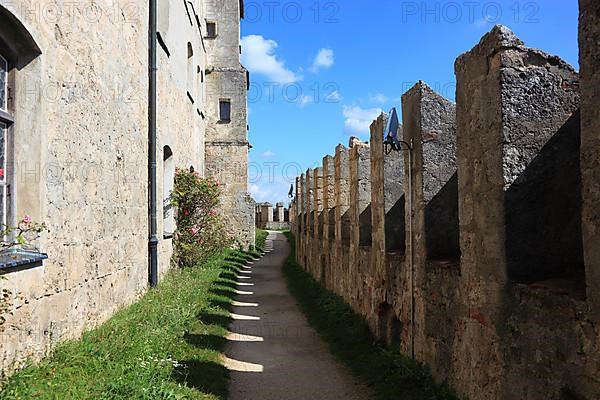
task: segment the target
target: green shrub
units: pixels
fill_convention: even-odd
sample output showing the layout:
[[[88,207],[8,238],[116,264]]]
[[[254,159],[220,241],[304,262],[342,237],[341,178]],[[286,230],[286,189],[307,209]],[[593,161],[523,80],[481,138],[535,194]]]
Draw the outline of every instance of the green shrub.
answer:
[[[171,202],[177,210],[176,218],[177,228],[174,237],[174,251],[173,260],[178,267],[189,267],[205,262],[211,257],[217,254],[230,245],[231,241],[224,228],[224,224],[219,215],[218,209],[221,190],[218,182],[211,179],[200,178],[199,173],[177,168],[176,172],[174,188],[171,194]]]

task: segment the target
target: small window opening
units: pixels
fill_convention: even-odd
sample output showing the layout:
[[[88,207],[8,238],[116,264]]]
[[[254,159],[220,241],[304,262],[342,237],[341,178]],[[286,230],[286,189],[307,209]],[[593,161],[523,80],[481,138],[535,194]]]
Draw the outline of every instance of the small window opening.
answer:
[[[187,44],[187,89],[190,99],[193,103],[194,73],[194,67],[193,56],[194,54],[192,45],[189,41]]]
[[[209,22],[207,21],[206,25],[207,29],[207,33],[206,38],[212,39],[216,38],[217,34],[217,27],[216,22]]]
[[[164,146],[163,149],[163,225],[164,223],[163,229],[164,237],[168,238],[172,237],[174,230],[174,212],[171,200],[171,194],[174,187],[175,166],[173,152],[169,146]]]
[[[220,100],[219,105],[219,111],[220,121],[225,122],[230,122],[231,120],[231,104],[230,100]]]

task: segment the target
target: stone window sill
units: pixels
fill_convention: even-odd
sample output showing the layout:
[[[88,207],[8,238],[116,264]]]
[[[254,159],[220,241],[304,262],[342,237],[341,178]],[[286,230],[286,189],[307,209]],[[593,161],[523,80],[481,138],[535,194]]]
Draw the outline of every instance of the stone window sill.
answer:
[[[0,270],[5,271],[13,269],[20,269],[41,266],[44,260],[48,258],[48,255],[40,252],[19,249],[17,250],[12,250],[0,252]]]

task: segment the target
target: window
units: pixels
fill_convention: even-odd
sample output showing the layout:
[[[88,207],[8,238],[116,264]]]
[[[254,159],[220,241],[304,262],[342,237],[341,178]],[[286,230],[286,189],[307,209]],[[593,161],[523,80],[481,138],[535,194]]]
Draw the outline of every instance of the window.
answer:
[[[0,223],[3,228],[10,224],[9,214],[10,208],[9,206],[10,186],[9,178],[7,172],[7,167],[8,159],[11,155],[10,149],[9,134],[14,118],[11,111],[11,105],[9,102],[9,76],[10,66],[8,60],[0,54]]]
[[[0,166],[1,170],[0,175],[0,223],[3,227],[8,225],[7,217],[8,211],[7,203],[8,193],[8,187],[6,173],[6,149],[8,126],[4,123],[0,121]]]
[[[207,32],[206,38],[214,39],[217,35],[217,27],[216,22],[208,22],[208,20],[206,24]]]
[[[8,109],[8,63],[6,59],[0,55],[0,109],[7,111]]]
[[[219,111],[220,121],[225,122],[229,122],[231,119],[231,104],[230,100],[220,100],[219,105]]]
[[[194,102],[193,98],[194,78],[194,65],[193,56],[194,54],[192,45],[189,41],[187,44],[187,88],[188,96],[192,102]]]
[[[173,236],[174,228],[174,218],[173,207],[171,203],[171,193],[174,187],[174,180],[175,168],[174,157],[171,148],[168,146],[164,146],[163,149],[163,228],[164,238],[170,238]]]
[[[36,135],[32,132],[15,132],[15,120],[20,110],[16,110],[15,92],[15,75],[28,68],[29,64],[42,53],[31,35],[15,15],[7,8],[0,4],[0,167],[1,171],[0,176],[0,224],[15,226],[17,222],[15,217],[16,211],[13,203],[15,198],[15,185],[11,167],[14,163],[14,138],[17,134],[23,134],[27,140],[35,140]],[[34,249],[8,249],[8,254],[0,251],[0,270],[24,266],[28,267],[39,266],[47,256]],[[25,99],[24,106],[29,110],[39,104],[39,100]],[[37,80],[40,75],[29,69],[28,80]],[[38,154],[28,154],[27,156],[35,159]],[[31,210],[22,210],[23,213],[27,213]]]

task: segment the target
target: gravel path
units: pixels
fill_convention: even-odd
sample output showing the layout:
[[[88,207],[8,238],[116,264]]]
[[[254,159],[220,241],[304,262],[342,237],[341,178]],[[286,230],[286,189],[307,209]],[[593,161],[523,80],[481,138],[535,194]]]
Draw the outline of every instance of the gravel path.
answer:
[[[332,358],[326,345],[308,324],[293,298],[288,292],[281,268],[289,250],[285,235],[271,231],[267,240],[267,254],[238,275],[238,292],[233,310],[234,321],[230,327],[230,332],[226,353],[225,366],[231,370],[230,400],[368,400],[367,390],[356,383],[347,371]]]

